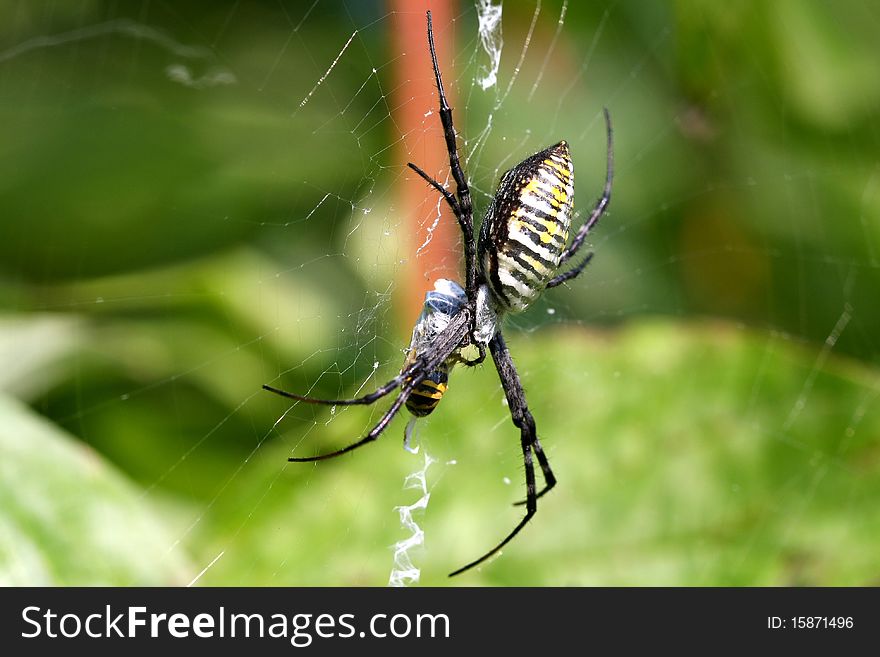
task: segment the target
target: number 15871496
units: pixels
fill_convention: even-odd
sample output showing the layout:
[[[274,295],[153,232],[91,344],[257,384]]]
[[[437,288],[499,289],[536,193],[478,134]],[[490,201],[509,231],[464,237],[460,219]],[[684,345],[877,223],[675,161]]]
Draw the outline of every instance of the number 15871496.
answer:
[[[836,616],[838,617],[818,616],[795,616],[789,617],[769,616],[767,619],[767,627],[770,629],[850,629],[855,625],[852,617]]]

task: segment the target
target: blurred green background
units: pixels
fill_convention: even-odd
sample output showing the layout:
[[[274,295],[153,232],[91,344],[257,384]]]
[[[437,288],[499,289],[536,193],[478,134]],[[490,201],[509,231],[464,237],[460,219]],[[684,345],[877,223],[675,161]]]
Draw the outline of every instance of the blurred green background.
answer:
[[[380,2],[236,2],[138,3],[0,1],[0,584],[385,585],[392,565],[392,545],[407,536],[394,509],[420,497],[402,483],[423,461],[400,448],[404,420],[397,420],[382,440],[345,458],[316,465],[286,463],[286,457],[348,442],[375,422],[384,407],[339,410],[292,405],[259,390],[263,382],[327,397],[367,391],[399,370],[411,318],[400,318],[396,295],[414,253],[399,240],[412,219],[395,213],[395,187],[407,176],[391,96],[394,87],[389,8]],[[473,80],[485,64],[472,3],[455,6],[455,64],[446,79],[459,98],[456,115],[480,212],[502,171],[561,137],[571,142],[578,176],[577,207],[587,208],[602,187],[604,149],[601,107],[614,116],[617,166],[612,209],[591,238],[596,257],[583,278],[546,294],[531,311],[508,322],[505,332],[560,485],[542,501],[535,519],[498,559],[451,582],[460,585],[847,585],[880,583],[880,73],[880,7],[864,2],[680,2],[504,3],[500,86],[484,91]],[[427,472],[431,501],[419,520],[426,545],[411,555],[426,584],[447,584],[446,574],[491,547],[520,517],[510,503],[522,496],[522,457],[494,370],[455,371],[446,400],[419,428],[419,441],[438,461]],[[426,236],[434,218],[427,209],[415,229]],[[355,32],[329,76],[322,76]]]

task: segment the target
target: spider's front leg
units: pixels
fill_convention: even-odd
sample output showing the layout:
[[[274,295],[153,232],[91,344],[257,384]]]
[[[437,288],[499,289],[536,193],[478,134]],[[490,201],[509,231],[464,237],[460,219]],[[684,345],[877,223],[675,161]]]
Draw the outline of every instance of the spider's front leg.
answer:
[[[472,323],[468,330],[468,334],[462,342],[458,351],[461,363],[467,367],[474,367],[483,363],[486,357],[486,347],[482,344],[475,340],[474,335],[475,325]],[[477,350],[477,355],[473,358],[469,358],[473,352],[472,350]],[[465,354],[465,350],[471,350],[466,358]]]
[[[478,358],[468,363],[468,366],[474,366],[479,365],[483,363],[486,357],[486,352],[485,347],[477,343],[478,354],[479,352]]]
[[[513,423],[520,429],[524,452],[527,444],[532,450],[540,465],[545,483],[544,487],[535,493],[534,488],[534,478],[532,478],[532,490],[528,488],[528,466],[527,470],[527,498],[514,505],[527,505],[533,492],[535,501],[551,490],[558,483],[537,436],[535,422],[527,404],[521,383],[508,349],[502,336],[499,332],[489,345],[506,395]]]
[[[520,381],[505,341],[499,331],[490,342],[489,348],[496,366],[508,403],[513,423],[520,429],[526,482],[526,514],[509,534],[494,547],[482,556],[450,574],[455,576],[480,564],[498,552],[517,535],[537,512],[537,499],[556,485],[556,480],[537,438],[535,421],[528,407]],[[537,493],[533,459],[533,451],[539,462],[545,479],[545,488]]]

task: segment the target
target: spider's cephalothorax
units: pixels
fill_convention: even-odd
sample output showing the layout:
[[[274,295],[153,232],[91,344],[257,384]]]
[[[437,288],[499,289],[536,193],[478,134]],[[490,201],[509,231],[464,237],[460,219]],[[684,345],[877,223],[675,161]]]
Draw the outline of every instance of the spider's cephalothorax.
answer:
[[[424,307],[414,327],[412,339],[401,373],[373,392],[358,398],[330,400],[299,395],[264,385],[267,390],[297,401],[329,405],[368,405],[399,389],[393,403],[369,432],[359,440],[340,449],[310,457],[290,457],[288,461],[309,462],[340,456],[376,439],[404,405],[414,416],[406,430],[404,445],[408,446],[414,419],[433,412],[446,391],[450,369],[458,362],[470,366],[483,362],[488,348],[498,373],[514,425],[519,429],[526,485],[525,515],[506,537],[480,557],[450,574],[454,576],[483,562],[506,546],[537,512],[537,500],[557,483],[536,431],[535,421],[528,407],[522,385],[504,339],[501,326],[504,314],[524,311],[546,290],[578,276],[592,257],[590,253],[561,274],[559,268],[577,254],[586,237],[609,205],[613,175],[612,132],[609,114],[606,109],[607,159],[603,193],[572,240],[568,242],[573,206],[573,168],[568,145],[563,141],[531,156],[504,174],[483,223],[477,245],[474,235],[472,199],[456,145],[456,135],[435,52],[431,15],[427,12],[428,42],[439,99],[439,115],[449,156],[451,175],[456,187],[454,194],[412,162],[407,165],[444,198],[458,221],[464,246],[465,287],[443,278],[435,282],[435,289],[427,293]],[[544,488],[537,490],[533,458],[537,459],[544,481]],[[464,358],[463,349],[470,344],[480,352],[475,359]]]
[[[481,274],[491,291],[494,300],[500,310],[520,313],[536,300],[556,274],[567,244],[572,215],[574,189],[573,166],[568,145],[563,141],[528,158],[503,175],[493,201],[483,222],[479,236],[478,255]]]

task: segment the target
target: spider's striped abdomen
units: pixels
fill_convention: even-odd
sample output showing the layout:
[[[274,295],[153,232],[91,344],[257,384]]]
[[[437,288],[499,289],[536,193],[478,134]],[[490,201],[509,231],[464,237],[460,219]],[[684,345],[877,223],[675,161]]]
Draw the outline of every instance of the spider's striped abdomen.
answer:
[[[442,364],[439,368],[431,372],[413,391],[406,401],[406,407],[415,417],[422,417],[431,413],[439,403],[447,389],[449,369],[446,364]]]
[[[567,243],[573,208],[573,167],[567,142],[563,141],[528,158],[504,174],[481,229],[478,250],[481,270],[500,310],[520,313],[533,303],[555,275]]]

